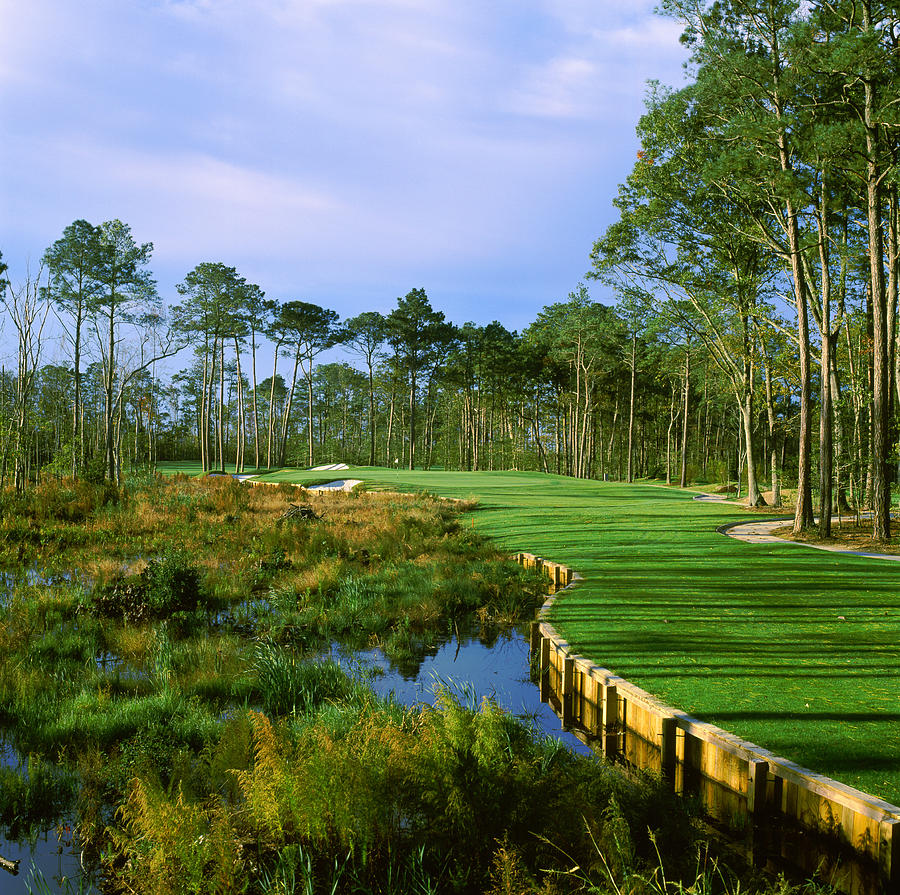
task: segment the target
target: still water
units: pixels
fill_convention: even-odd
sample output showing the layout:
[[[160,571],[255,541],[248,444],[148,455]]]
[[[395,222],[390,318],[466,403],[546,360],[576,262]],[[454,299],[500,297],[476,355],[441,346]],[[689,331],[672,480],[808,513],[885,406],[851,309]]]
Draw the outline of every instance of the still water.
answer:
[[[381,696],[392,694],[396,701],[408,705],[433,702],[435,685],[442,684],[465,696],[462,701],[479,704],[483,697],[489,697],[507,710],[533,724],[538,730],[562,740],[566,746],[581,754],[589,754],[588,748],[575,737],[561,729],[559,719],[550,707],[540,702],[538,688],[529,681],[529,650],[527,630],[483,631],[473,628],[452,633],[424,650],[419,656],[402,664],[391,663],[379,650],[345,651],[336,645],[325,655],[350,668],[358,667],[373,671],[372,688]],[[27,895],[33,873],[40,869],[52,892],[67,892],[65,880],[80,879],[80,861],[69,834],[64,827],[48,831],[34,842],[11,842],[0,836],[0,857],[21,861],[17,877],[0,869],[0,895]],[[0,763],[16,768],[21,766],[21,758],[6,746],[0,746]],[[79,892],[77,882],[69,891]],[[33,889],[43,895],[48,890]]]
[[[77,853],[73,848],[71,828],[63,821],[58,827],[45,831],[35,839],[28,841],[12,841],[0,836],[0,857],[12,862],[19,861],[19,874],[15,876],[0,868],[0,894],[18,895],[29,892],[28,884],[39,871],[50,885],[52,891],[64,891],[65,879],[75,880],[81,877],[80,861]],[[0,743],[0,765],[27,773],[27,761],[23,759],[5,743]]]

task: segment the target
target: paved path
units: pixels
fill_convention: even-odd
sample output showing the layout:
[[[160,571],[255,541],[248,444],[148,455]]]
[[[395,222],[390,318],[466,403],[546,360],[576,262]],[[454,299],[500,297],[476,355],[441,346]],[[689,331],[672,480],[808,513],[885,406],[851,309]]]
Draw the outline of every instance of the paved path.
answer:
[[[721,526],[717,529],[721,534],[750,543],[779,543],[811,548],[825,551],[900,562],[900,555],[853,550],[833,545],[826,545],[795,541],[775,536],[772,532],[776,529],[784,526],[792,517],[778,517],[780,518],[745,522]],[[701,494],[693,499],[703,501],[726,502],[725,498],[717,495]]]

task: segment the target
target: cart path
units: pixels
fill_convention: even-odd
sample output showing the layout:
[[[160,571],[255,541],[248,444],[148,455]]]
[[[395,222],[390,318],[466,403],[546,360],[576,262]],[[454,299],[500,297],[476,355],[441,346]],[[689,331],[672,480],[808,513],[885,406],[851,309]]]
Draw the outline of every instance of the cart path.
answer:
[[[854,550],[833,545],[825,545],[794,541],[776,536],[772,532],[794,517],[778,517],[780,518],[755,521],[750,521],[720,526],[717,530],[722,534],[748,543],[763,544],[780,543],[837,553],[891,561],[900,561],[900,555]],[[701,494],[693,500],[725,503],[729,501],[719,495]]]

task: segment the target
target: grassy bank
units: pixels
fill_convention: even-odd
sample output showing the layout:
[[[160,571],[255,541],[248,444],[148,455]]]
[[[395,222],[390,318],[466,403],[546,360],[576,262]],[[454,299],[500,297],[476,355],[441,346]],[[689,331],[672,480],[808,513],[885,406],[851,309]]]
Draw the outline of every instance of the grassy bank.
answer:
[[[895,734],[900,711],[900,567],[894,563],[826,553],[794,545],[742,543],[716,534],[716,526],[749,516],[739,508],[691,501],[692,494],[650,485],[629,486],[525,473],[455,473],[356,468],[337,475],[365,480],[367,487],[430,492],[450,497],[477,498],[476,526],[507,550],[527,550],[570,565],[586,576],[583,586],[555,603],[552,620],[560,632],[579,652],[681,708],[808,767],[900,805],[900,741]],[[322,474],[285,469],[264,478],[282,481],[321,480]]]

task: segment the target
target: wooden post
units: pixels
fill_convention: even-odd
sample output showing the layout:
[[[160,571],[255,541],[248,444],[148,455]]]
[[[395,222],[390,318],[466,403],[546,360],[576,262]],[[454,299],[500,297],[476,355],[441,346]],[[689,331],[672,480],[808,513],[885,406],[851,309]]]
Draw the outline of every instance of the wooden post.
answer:
[[[772,795],[769,803],[774,807],[777,812],[785,813],[784,796],[784,780],[776,775],[772,775]]]
[[[532,655],[540,652],[541,633],[539,621],[532,621],[530,629],[530,651]]]
[[[674,785],[676,760],[676,720],[674,716],[661,716],[660,721],[661,756],[661,772],[664,779]]]
[[[878,853],[878,861],[884,880],[888,885],[890,891],[896,891],[898,882],[900,882],[900,819],[894,818],[885,818],[880,825],[880,839]]]
[[[540,664],[539,685],[540,701],[548,704],[550,696],[550,673],[549,675],[551,642],[549,638],[541,636],[540,645]]]
[[[561,699],[562,709],[562,727],[566,729],[572,726],[573,718],[573,705],[574,673],[575,660],[573,656],[565,655],[563,662],[562,687]]]
[[[749,814],[758,816],[765,812],[768,780],[768,764],[765,760],[750,759],[748,765],[747,808]]]
[[[602,750],[606,757],[612,759],[616,754],[618,746],[618,697],[616,685],[603,685],[603,727]]]

